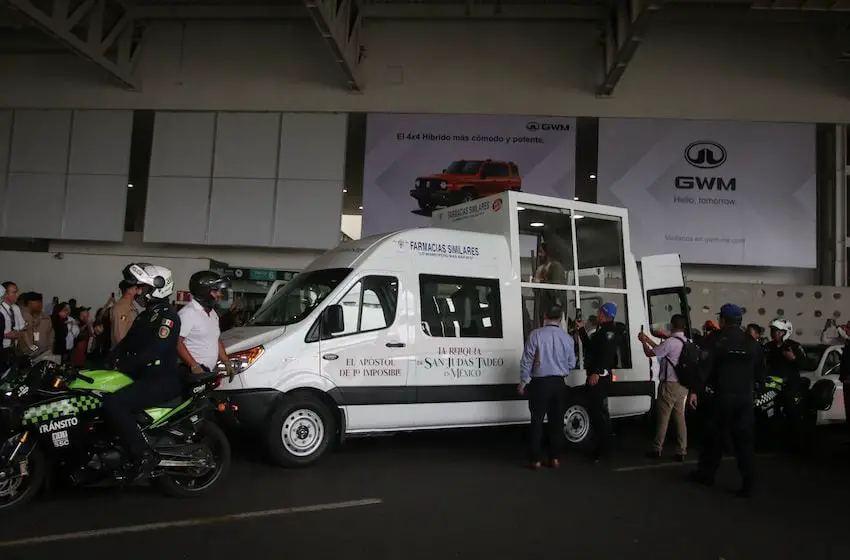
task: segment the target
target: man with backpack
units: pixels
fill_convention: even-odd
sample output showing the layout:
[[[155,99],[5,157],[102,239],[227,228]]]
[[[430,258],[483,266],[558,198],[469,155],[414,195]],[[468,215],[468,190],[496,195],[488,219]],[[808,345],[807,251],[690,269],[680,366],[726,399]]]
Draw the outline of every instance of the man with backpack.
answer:
[[[656,401],[657,423],[656,433],[652,448],[647,454],[648,458],[661,459],[671,415],[675,422],[677,434],[677,448],[675,456],[677,461],[684,462],[687,454],[687,431],[685,415],[685,408],[693,375],[696,375],[699,350],[686,338],[687,320],[684,315],[676,314],[671,319],[671,334],[659,344],[655,342],[644,332],[640,333],[639,338],[646,356],[657,358],[659,363],[659,379],[658,396]]]

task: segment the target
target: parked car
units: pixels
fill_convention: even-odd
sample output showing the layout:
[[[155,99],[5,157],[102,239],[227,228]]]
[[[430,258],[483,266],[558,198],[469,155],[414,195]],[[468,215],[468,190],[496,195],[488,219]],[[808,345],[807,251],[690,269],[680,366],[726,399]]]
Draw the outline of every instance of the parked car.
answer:
[[[511,161],[485,160],[460,160],[452,162],[442,173],[417,177],[414,188],[410,192],[411,196],[417,200],[420,209],[429,211],[439,207],[445,207],[512,190],[517,191],[521,190],[521,179],[517,165]]]
[[[818,411],[818,425],[841,423],[845,422],[846,418],[843,400],[843,385],[839,380],[839,373],[841,357],[843,349],[842,345],[834,345],[814,344],[808,345],[804,344],[803,348],[812,365],[817,365],[817,368],[811,371],[803,371],[802,375],[811,380],[812,387],[820,379],[828,379],[834,382],[836,388],[834,393],[832,406],[827,410]]]

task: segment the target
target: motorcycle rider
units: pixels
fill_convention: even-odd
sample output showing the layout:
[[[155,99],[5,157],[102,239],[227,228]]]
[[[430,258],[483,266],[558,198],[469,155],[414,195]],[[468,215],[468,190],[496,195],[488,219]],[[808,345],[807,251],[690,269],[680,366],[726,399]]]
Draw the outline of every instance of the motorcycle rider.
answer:
[[[768,375],[778,377],[784,380],[782,389],[778,397],[783,413],[789,438],[788,442],[792,447],[799,443],[800,427],[795,400],[801,385],[801,369],[807,360],[806,355],[800,344],[792,339],[793,329],[792,323],[786,319],[777,318],[770,325],[770,340],[764,347],[765,356]]]
[[[214,271],[206,270],[194,273],[190,278],[189,287],[193,299],[179,311],[181,326],[178,347],[178,355],[193,374],[197,375],[214,370],[219,359],[223,364],[231,381],[235,372],[220,338],[220,323],[215,308],[229,287],[229,280]]]
[[[136,421],[136,414],[144,410],[180,396],[182,392],[181,380],[177,372],[177,346],[180,329],[180,318],[168,301],[174,290],[172,271],[164,267],[143,263],[131,263],[121,271],[126,284],[138,288],[135,304],[141,311],[125,336],[109,355],[107,362],[114,369],[134,378],[134,383],[104,398],[104,414],[126,448],[132,463],[126,480],[130,481],[152,473],[159,461],[149,446]]]

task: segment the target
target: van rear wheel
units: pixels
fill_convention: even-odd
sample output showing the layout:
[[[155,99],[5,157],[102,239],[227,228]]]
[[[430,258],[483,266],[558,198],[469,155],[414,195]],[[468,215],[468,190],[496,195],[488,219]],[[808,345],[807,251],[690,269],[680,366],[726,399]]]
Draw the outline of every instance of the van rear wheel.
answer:
[[[336,430],[334,415],[319,398],[303,393],[285,397],[273,414],[268,427],[267,444],[272,460],[282,467],[305,467],[317,463],[329,449]]]
[[[576,399],[570,399],[567,404],[566,410],[564,416],[564,436],[569,446],[582,447],[588,444],[591,440],[593,433],[593,428],[589,411],[586,405],[582,400]]]

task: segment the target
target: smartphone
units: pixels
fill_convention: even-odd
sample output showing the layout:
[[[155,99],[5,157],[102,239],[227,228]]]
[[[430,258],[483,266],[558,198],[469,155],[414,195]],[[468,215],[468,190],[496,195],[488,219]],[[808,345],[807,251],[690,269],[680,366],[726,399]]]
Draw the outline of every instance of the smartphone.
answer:
[[[113,293],[112,291],[111,296],[114,300],[115,295],[114,291]]]

